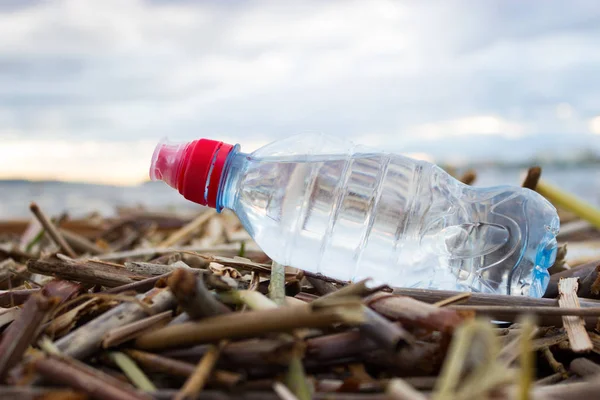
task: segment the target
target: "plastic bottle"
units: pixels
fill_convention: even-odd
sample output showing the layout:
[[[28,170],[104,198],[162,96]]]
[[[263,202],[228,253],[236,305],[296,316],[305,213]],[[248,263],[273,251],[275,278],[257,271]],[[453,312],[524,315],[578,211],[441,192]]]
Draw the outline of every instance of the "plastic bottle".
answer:
[[[402,287],[441,289],[539,297],[544,293],[549,279],[547,270],[555,261],[559,221],[555,208],[541,196],[533,191],[518,187],[475,188],[461,183],[433,164],[354,145],[338,138],[313,134],[293,136],[270,144],[250,154],[241,153],[239,146],[206,139],[178,144],[162,140],[154,152],[150,172],[151,180],[163,180],[189,200],[221,211],[224,207],[233,210],[249,233],[269,257],[280,263],[338,279],[353,281],[369,277],[376,282]]]

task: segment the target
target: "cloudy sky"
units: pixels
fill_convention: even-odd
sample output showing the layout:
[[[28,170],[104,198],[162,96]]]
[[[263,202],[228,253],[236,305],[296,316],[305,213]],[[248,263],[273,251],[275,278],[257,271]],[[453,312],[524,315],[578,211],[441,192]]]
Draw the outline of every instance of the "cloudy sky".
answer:
[[[542,153],[551,154],[584,148],[600,149],[600,1],[505,0],[491,1],[233,1],[89,0],[46,1],[0,0],[0,178],[58,179],[128,184],[146,180],[149,159],[155,143],[164,135],[179,141],[207,137],[241,143],[246,151],[290,134],[314,131],[348,137],[355,141],[440,160],[517,159]]]

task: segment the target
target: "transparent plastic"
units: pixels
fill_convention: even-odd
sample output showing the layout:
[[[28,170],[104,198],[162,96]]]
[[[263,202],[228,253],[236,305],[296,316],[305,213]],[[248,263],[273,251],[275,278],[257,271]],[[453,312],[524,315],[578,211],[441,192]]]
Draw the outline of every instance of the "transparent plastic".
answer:
[[[462,184],[434,165],[395,154],[376,151],[325,135],[298,135],[268,145],[251,154],[232,151],[223,170],[217,202],[217,209],[225,207],[234,211],[245,227],[265,253],[277,262],[343,280],[353,281],[368,277],[375,281],[401,287],[442,289],[540,297],[544,293],[549,279],[547,269],[554,263],[557,245],[555,237],[560,226],[555,207],[534,191],[518,187],[476,188]]]
[[[163,137],[156,147],[152,156],[149,174],[152,181],[162,180],[163,181],[173,188],[177,189],[178,185],[177,184],[179,176],[179,166],[183,159],[185,151],[189,144],[187,143],[172,142]]]

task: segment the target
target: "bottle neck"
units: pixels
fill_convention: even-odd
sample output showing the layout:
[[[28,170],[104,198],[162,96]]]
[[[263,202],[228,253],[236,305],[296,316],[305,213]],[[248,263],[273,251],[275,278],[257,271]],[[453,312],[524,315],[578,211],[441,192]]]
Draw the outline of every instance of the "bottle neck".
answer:
[[[238,183],[242,174],[243,169],[247,159],[247,154],[239,151],[239,145],[236,145],[232,151],[229,154],[221,175],[216,205],[216,211],[221,212],[223,208],[234,209],[234,205],[237,191]]]

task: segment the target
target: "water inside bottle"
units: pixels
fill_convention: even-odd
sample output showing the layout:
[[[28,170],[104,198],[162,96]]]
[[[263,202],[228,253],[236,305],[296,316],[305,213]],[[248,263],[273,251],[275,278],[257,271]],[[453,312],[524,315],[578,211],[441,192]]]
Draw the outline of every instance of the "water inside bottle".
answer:
[[[232,207],[256,241],[270,257],[279,262],[342,280],[356,280],[369,277],[375,281],[399,286],[506,293],[513,273],[512,269],[525,254],[521,250],[526,221],[525,202],[518,199],[519,195],[502,188],[478,191],[461,184],[433,165],[393,154],[379,153],[354,153],[350,155],[305,155],[257,157],[246,155],[238,162],[236,174],[243,174],[243,181],[225,186],[225,206]],[[519,278],[522,290],[526,290],[532,278],[530,272]],[[499,207],[512,199],[510,207]]]

